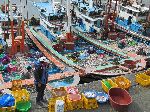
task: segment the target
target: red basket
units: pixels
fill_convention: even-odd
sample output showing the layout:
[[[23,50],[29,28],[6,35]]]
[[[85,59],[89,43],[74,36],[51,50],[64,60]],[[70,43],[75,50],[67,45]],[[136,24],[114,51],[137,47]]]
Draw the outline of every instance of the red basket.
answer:
[[[128,106],[132,103],[132,99],[130,95],[125,89],[119,88],[111,88],[108,93],[110,102],[112,107],[116,110],[120,112],[127,112]]]

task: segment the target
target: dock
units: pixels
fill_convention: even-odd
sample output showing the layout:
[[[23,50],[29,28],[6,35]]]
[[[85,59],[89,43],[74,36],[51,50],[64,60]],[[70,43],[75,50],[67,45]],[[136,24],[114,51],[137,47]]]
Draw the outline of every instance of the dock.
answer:
[[[149,112],[150,108],[149,101],[150,91],[150,87],[143,87],[135,83],[135,74],[129,74],[124,76],[126,77],[132,81],[132,85],[130,89],[129,88],[129,92],[132,97],[133,101],[131,105],[129,107],[128,112]],[[99,104],[99,107],[96,109],[87,110],[85,109],[69,111],[66,112],[118,112],[114,110],[111,106],[109,102],[105,103],[107,104]],[[82,92],[85,90],[90,89],[94,89],[98,91],[103,91],[102,88],[100,80],[92,82],[91,83],[79,84],[77,87],[81,93]],[[33,104],[32,108],[32,112],[48,112],[47,104],[44,104],[44,107],[40,107],[36,106],[35,101],[35,97],[36,93],[31,93],[31,96],[32,106]],[[46,90],[46,98],[51,98],[52,94],[51,96],[51,92],[50,90]]]

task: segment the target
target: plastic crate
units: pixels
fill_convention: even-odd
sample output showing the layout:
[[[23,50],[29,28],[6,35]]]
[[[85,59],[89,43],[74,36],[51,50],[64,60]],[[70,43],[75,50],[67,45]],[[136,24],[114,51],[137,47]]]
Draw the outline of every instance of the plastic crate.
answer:
[[[128,90],[131,85],[131,81],[128,81],[130,80],[123,76],[119,76],[115,78],[114,77],[114,82],[121,88]]]
[[[58,97],[50,98],[48,102],[48,112],[55,112],[55,108],[56,100],[62,100],[65,102],[65,106],[64,104],[65,107],[64,110],[67,111],[67,107],[66,102],[65,101],[66,101],[64,96],[62,97]]]
[[[80,109],[84,108],[84,106],[83,103],[84,105],[83,98],[81,95],[81,99],[76,101],[71,101],[68,96],[67,94],[66,101],[66,102],[68,110]]]
[[[108,93],[109,89],[111,89],[113,87],[118,87],[118,85],[110,79],[105,79],[104,81],[104,78],[101,82],[103,90],[107,93]]]
[[[85,94],[82,94],[84,104],[84,108],[87,109],[93,109],[98,108],[98,104],[96,99],[94,98],[87,98],[83,95]]]
[[[64,87],[62,87],[58,88],[52,89],[52,96],[54,97],[58,97],[67,96],[67,93]]]
[[[135,81],[141,85],[144,86],[149,86],[150,84],[150,76],[149,76],[144,73],[140,73],[136,75],[136,80]]]
[[[29,92],[25,89],[20,90],[12,91],[12,95],[13,95],[16,101],[16,102],[23,101],[29,101],[30,97],[30,96]]]
[[[4,107],[0,108],[0,112],[15,112],[16,108],[16,99],[15,101],[15,105],[10,107]]]
[[[12,83],[12,91],[19,90],[21,90],[22,86],[22,80],[13,80]]]

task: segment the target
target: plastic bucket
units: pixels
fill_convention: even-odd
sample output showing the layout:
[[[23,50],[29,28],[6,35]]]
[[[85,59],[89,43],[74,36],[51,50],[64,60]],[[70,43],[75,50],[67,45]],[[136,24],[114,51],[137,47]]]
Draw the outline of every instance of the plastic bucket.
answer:
[[[132,99],[130,95],[125,89],[119,88],[111,88],[108,93],[110,102],[112,107],[116,110],[120,112],[127,112],[128,108],[128,106],[132,103]]]

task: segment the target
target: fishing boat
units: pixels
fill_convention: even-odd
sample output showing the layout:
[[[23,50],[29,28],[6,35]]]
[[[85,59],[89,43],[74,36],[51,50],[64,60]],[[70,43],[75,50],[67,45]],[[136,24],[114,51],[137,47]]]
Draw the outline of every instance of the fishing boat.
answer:
[[[56,2],[55,0],[54,1],[44,2],[33,2],[33,6],[37,7],[37,8],[40,12],[40,27],[42,31],[46,30],[44,31],[46,32],[42,32],[42,33],[47,36],[53,40],[57,39],[55,38],[63,31],[61,31],[65,23],[64,21],[66,13],[64,12],[66,12],[65,7],[62,6],[61,3],[62,5],[61,1],[59,2],[60,1]]]
[[[103,5],[99,6],[95,5],[93,0],[88,0],[90,1],[84,1],[86,2],[80,1],[73,2],[74,6],[73,4],[74,8],[73,6],[74,21],[73,22],[76,26],[77,27],[81,29],[81,31],[88,33],[93,33],[100,32],[103,24],[104,24],[105,6]]]
[[[37,39],[49,50],[57,57],[71,66],[80,69],[82,68],[85,69],[86,73],[93,73],[98,72],[98,70],[109,68],[114,68],[112,67],[117,65],[115,63],[114,65],[115,58],[119,58],[117,59],[119,63],[128,58],[127,56],[110,48],[108,48],[104,46],[97,46],[97,44],[91,44],[90,41],[84,38],[79,38],[82,36],[78,35],[75,35],[71,33],[72,29],[71,24],[71,16],[69,11],[67,11],[67,13],[68,21],[64,21],[60,26],[60,23],[59,16],[62,15],[62,17],[65,17],[65,10],[61,11],[61,9],[58,15],[53,12],[53,7],[55,3],[54,1],[48,1],[50,2],[38,3],[33,3],[34,6],[38,7],[39,10],[42,11],[40,17],[40,27],[31,27],[30,30]],[[107,73],[109,74],[104,74],[104,75],[121,75],[118,73]],[[102,19],[103,20],[104,18],[98,15],[98,19],[96,19],[96,22]],[[101,12],[103,7],[100,6],[99,8],[97,13]],[[67,2],[67,6],[69,6],[65,9],[70,9],[69,4],[71,4]],[[55,18],[55,23],[52,19],[53,17],[57,18],[56,20]],[[66,22],[69,25],[65,26]],[[94,10],[97,11],[98,10],[95,10],[97,7],[95,7]],[[66,32],[63,35],[62,32]],[[123,74],[128,72],[123,72]],[[103,75],[102,73],[99,75]],[[61,7],[61,5],[58,6]],[[53,16],[50,15],[52,14]]]
[[[148,17],[149,9],[149,8],[144,6],[144,4],[138,4],[136,0],[131,3],[125,3],[123,2],[118,4],[117,6],[118,10],[117,8],[118,15],[116,19],[117,23],[125,28],[130,30],[139,34],[142,34],[144,29],[144,26],[143,26]],[[116,1],[112,1],[113,4]]]
[[[118,51],[128,55],[133,54],[142,55],[140,56],[135,56],[138,57],[148,57],[149,55],[149,51],[150,39],[147,37],[143,36],[143,33],[139,34],[138,31],[143,30],[143,26],[141,24],[137,23],[137,21],[146,19],[146,15],[148,12],[148,8],[143,6],[141,10],[139,12],[139,9],[132,8],[129,9],[134,9],[133,10],[132,12],[137,10],[138,14],[142,13],[143,14],[142,18],[141,16],[137,16],[131,17],[135,19],[131,20],[134,22],[129,25],[127,25],[128,21],[127,19],[123,19],[126,21],[126,25],[120,18],[129,18],[129,16],[133,16],[134,15],[129,14],[125,14],[128,12],[122,12],[122,7],[125,7],[121,3],[114,1],[110,0],[110,3],[109,0],[107,1],[109,2],[100,6],[93,5],[93,1],[85,2],[76,2],[74,6],[74,12],[78,21],[74,23],[72,27],[72,31],[76,33],[80,32],[80,36],[85,37],[86,35],[87,40],[88,40],[93,43],[94,40],[97,41],[97,45],[103,44]],[[135,6],[139,7],[139,5],[134,4],[133,6],[129,6],[131,7]],[[117,17],[115,16],[113,18],[113,15],[118,15]],[[120,24],[122,24],[127,28],[125,28]],[[122,17],[123,15],[125,16],[126,15],[128,17]],[[127,5],[126,8],[130,8]],[[114,30],[113,26],[114,27],[116,28]]]

